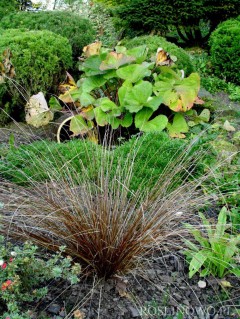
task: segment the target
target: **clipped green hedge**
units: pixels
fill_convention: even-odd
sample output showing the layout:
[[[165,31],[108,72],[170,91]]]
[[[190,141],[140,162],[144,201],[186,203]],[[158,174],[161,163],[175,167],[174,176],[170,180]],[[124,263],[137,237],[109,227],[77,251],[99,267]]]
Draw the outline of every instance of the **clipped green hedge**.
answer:
[[[80,16],[70,12],[49,11],[35,12],[25,12],[21,12],[13,13],[6,16],[1,20],[0,24],[2,28],[6,29],[21,28],[25,28],[31,30],[48,30],[67,38],[72,47],[74,61],[81,55],[83,47],[88,44],[94,41],[95,36],[95,32],[89,20],[81,17]]]
[[[210,43],[210,56],[212,65],[214,69],[215,74],[219,77],[235,83],[240,85],[240,16],[236,19],[228,20],[219,25],[217,29],[213,32],[210,38],[209,45]]]
[[[14,67],[16,75],[13,80],[6,80],[5,84],[0,84],[0,106],[4,111],[0,112],[0,124],[4,124],[6,120],[5,110],[10,116],[14,113],[18,117],[26,103],[26,99],[40,91],[44,93],[56,93],[58,84],[64,79],[66,70],[72,66],[72,52],[71,47],[67,39],[48,31],[30,31],[14,29],[0,30],[0,61],[3,60],[2,54],[5,49],[10,49],[12,53],[11,61]]]
[[[167,41],[165,38],[158,36],[140,36],[132,39],[125,39],[121,41],[121,44],[127,47],[128,48],[132,48],[143,44],[147,45],[148,49],[149,49],[148,54],[149,57],[156,54],[159,47],[163,48],[166,51],[171,55],[176,56],[177,58],[176,65],[178,69],[182,69],[184,70],[186,75],[188,75],[192,72],[194,71],[194,67],[189,55],[183,49],[172,43]]]

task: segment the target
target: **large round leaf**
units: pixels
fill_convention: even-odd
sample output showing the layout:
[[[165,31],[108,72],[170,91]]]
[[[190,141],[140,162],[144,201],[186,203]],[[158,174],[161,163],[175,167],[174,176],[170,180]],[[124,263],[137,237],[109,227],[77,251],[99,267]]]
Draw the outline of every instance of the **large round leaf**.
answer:
[[[73,133],[73,135],[77,135],[81,134],[82,135],[86,133],[93,128],[93,122],[91,121],[86,121],[81,115],[77,115],[73,117],[70,122],[70,131],[74,132]]]
[[[168,118],[164,115],[159,115],[157,116],[153,119],[149,121],[149,118],[152,116],[153,112],[151,109],[144,107],[146,108],[144,108],[136,114],[135,119],[135,126],[141,130],[139,131],[150,132],[155,132],[153,131],[159,132],[166,128],[168,122]]]
[[[170,136],[173,137],[181,138],[185,138],[185,134],[182,133],[186,133],[190,130],[189,129],[188,125],[183,115],[179,113],[177,114],[175,114],[173,120],[172,124],[168,123],[167,128]]]
[[[117,70],[117,76],[121,78],[121,79],[128,80],[128,81],[133,83],[137,82],[147,76],[150,76],[151,72],[148,68],[148,65],[145,65],[133,64],[121,68]]]
[[[140,81],[140,82],[136,84],[132,87],[129,87],[125,88],[120,92],[121,98],[120,100],[121,106],[125,107],[128,111],[132,113],[136,113],[142,109],[147,103],[152,93],[152,85],[150,82],[146,81]]]

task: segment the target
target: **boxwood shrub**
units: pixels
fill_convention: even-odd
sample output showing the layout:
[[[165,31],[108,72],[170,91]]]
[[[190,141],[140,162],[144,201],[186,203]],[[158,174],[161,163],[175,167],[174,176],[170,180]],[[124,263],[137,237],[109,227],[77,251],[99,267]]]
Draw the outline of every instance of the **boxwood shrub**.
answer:
[[[15,69],[16,77],[12,80],[7,80],[4,84],[0,86],[0,108],[4,110],[0,113],[0,124],[4,124],[6,118],[5,111],[10,115],[16,115],[18,119],[23,107],[26,103],[26,99],[40,91],[44,93],[48,92],[52,93],[56,93],[58,84],[65,78],[65,70],[72,66],[72,52],[71,47],[67,39],[61,36],[55,34],[49,31],[29,31],[17,29],[9,29],[7,30],[0,30],[0,60],[3,59],[2,54],[5,49],[9,48],[12,53],[12,63]]]
[[[47,30],[51,31],[68,39],[72,47],[74,61],[81,55],[83,47],[88,44],[94,41],[95,36],[95,32],[89,20],[81,17],[80,16],[70,12],[49,11],[35,12],[25,12],[21,12],[13,13],[6,16],[2,19],[0,23],[2,28],[6,29],[13,28],[25,28],[31,30]]]
[[[194,67],[189,55],[183,49],[172,43],[167,41],[165,38],[158,36],[141,36],[131,39],[125,39],[121,41],[121,44],[127,47],[127,48],[131,48],[145,44],[149,48],[148,55],[150,57],[155,54],[156,54],[158,48],[160,47],[162,48],[169,53],[169,54],[177,57],[176,65],[178,69],[182,69],[184,70],[186,75],[188,75],[192,72],[194,71]]]
[[[217,29],[213,32],[210,38],[210,55],[212,65],[214,69],[215,74],[219,77],[235,83],[239,85],[240,83],[240,16],[236,19],[231,19],[224,22],[219,25]]]

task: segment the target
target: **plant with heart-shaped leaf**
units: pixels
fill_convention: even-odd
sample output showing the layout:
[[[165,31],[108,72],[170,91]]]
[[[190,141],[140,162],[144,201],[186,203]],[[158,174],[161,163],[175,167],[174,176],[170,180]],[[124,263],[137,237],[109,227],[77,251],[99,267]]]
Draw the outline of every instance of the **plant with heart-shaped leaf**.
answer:
[[[168,66],[164,66],[156,62],[156,58],[146,62],[147,52],[148,48],[144,45],[128,50],[125,47],[117,46],[113,52],[106,48],[102,48],[100,43],[97,42],[84,48],[85,57],[81,58],[81,62],[80,69],[82,73],[80,80],[73,87],[71,82],[70,89],[61,94],[59,98],[66,103],[74,103],[77,107],[77,120],[74,116],[70,118],[70,129],[74,135],[83,135],[93,129],[93,123],[99,126],[103,126],[110,125],[112,129],[125,128],[132,126],[144,132],[161,131],[167,128],[171,137],[185,137],[184,133],[188,131],[189,127],[183,114],[188,111],[195,105],[203,102],[197,97],[200,86],[200,79],[198,73],[193,73],[185,79],[182,75],[183,73]],[[171,116],[168,118],[161,110],[161,105],[165,105],[169,108]],[[93,49],[95,45],[97,50]]]

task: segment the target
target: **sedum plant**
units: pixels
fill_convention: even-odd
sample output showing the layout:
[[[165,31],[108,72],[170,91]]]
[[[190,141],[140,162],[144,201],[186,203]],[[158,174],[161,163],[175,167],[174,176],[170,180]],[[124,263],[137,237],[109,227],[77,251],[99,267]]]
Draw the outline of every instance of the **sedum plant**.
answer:
[[[102,126],[109,125],[113,129],[133,127],[144,132],[162,131],[166,127],[171,137],[185,137],[184,133],[188,131],[189,127],[184,116],[196,103],[203,103],[197,97],[200,86],[200,79],[198,73],[193,73],[184,78],[184,71],[177,71],[170,67],[176,59],[160,48],[152,61],[146,60],[148,48],[144,45],[127,50],[124,46],[117,46],[114,51],[101,47],[101,42],[97,42],[84,47],[84,57],[80,63],[81,77],[77,84],[69,77],[68,83],[59,87],[65,92],[58,97],[65,103],[73,103],[77,108],[77,114],[70,118],[70,129],[74,135],[85,134],[91,131],[95,125]],[[56,106],[56,99],[52,98],[51,103],[54,109]],[[165,111],[167,107],[167,116]]]
[[[204,227],[205,227],[206,233],[204,233],[197,229],[192,225],[186,223],[186,226],[194,237],[196,241],[200,244],[201,248],[189,240],[184,240],[188,248],[184,253],[190,261],[189,266],[189,278],[192,278],[195,273],[200,272],[200,276],[204,277],[211,274],[212,275],[221,278],[230,273],[240,277],[240,267],[237,260],[237,254],[239,254],[240,235],[232,235],[226,231],[230,227],[227,223],[227,211],[226,207],[223,207],[219,214],[216,226],[210,224],[210,223],[202,213],[199,213]]]
[[[20,247],[12,244],[6,241],[3,236],[0,236],[0,288],[1,292],[0,297],[0,301],[7,309],[6,316],[21,316],[18,318],[30,318],[27,313],[27,311],[22,312],[23,305],[26,311],[26,303],[29,302],[39,300],[48,294],[48,290],[47,283],[51,280],[57,280],[62,279],[69,280],[71,284],[76,284],[79,280],[78,276],[81,269],[79,264],[73,263],[71,256],[63,257],[65,247],[59,247],[59,251],[48,259],[40,257],[37,246],[30,242],[26,242]]]

